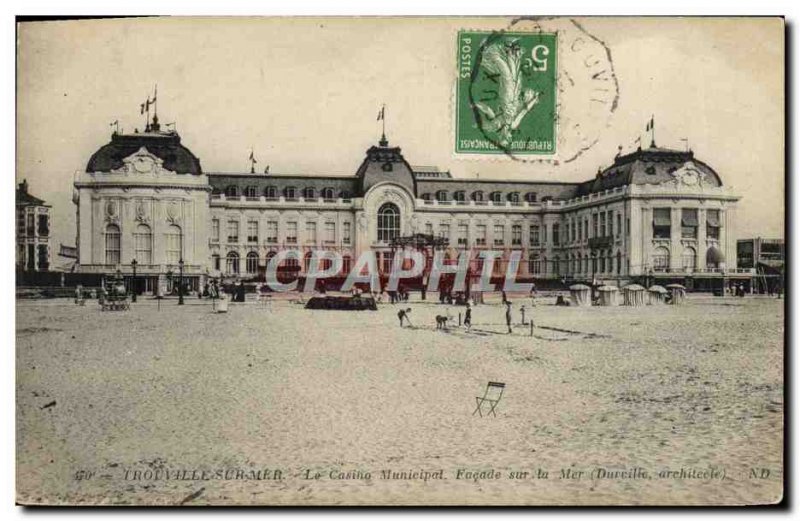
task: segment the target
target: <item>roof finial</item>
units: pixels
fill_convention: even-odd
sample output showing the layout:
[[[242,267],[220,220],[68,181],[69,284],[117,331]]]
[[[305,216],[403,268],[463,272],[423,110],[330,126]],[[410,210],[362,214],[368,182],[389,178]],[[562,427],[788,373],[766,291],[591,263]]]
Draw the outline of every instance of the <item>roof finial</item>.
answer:
[[[252,146],[249,158],[251,165],[250,173],[253,174],[255,173],[254,165],[258,162],[254,156],[254,152]]]
[[[377,117],[377,121],[382,121],[382,134],[381,139],[378,144],[382,147],[388,147],[388,141],[385,134],[385,104],[383,104],[379,112]]]

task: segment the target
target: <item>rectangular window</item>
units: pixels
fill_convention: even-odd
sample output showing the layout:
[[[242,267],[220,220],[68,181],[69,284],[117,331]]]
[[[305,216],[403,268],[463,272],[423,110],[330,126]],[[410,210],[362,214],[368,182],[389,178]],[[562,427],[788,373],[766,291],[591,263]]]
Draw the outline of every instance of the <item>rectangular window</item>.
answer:
[[[685,239],[696,239],[698,235],[698,209],[687,209],[685,208],[681,210],[681,237]]]
[[[589,222],[588,218],[584,220],[584,228],[583,241],[587,241],[589,237]]]
[[[517,224],[512,225],[512,245],[522,245],[522,226]]]
[[[487,226],[482,224],[478,224],[480,225],[476,225],[476,237],[475,241],[476,245],[481,246],[485,246],[487,242]]]
[[[540,229],[538,225],[531,225],[529,232],[529,240],[531,246],[540,246]]]
[[[593,213],[595,214],[592,214],[592,233],[593,233],[592,237],[598,237],[598,223],[599,219],[597,213]]]
[[[239,221],[228,221],[228,243],[239,243]]]
[[[448,238],[449,240],[450,234],[450,224],[446,223],[442,223],[439,227],[439,236],[444,238]]]
[[[324,239],[323,239],[326,244],[335,244],[335,222],[331,221],[327,221],[325,224],[324,234]]]
[[[342,240],[343,244],[350,244],[351,240],[351,223],[346,221],[343,225],[342,236],[343,234]]]
[[[671,212],[670,208],[655,208],[653,211],[653,237],[657,239],[671,239]]]
[[[556,245],[556,246],[560,244],[560,227],[559,223],[553,223],[552,228],[552,240],[554,245]]]
[[[258,221],[253,220],[249,220],[247,225],[248,227],[248,234],[247,232],[248,238],[248,243],[258,243]]]
[[[39,236],[49,236],[49,216],[46,214],[38,214],[38,232]]]
[[[266,226],[266,239],[265,239],[267,243],[278,243],[278,221],[267,221]]]
[[[577,222],[577,239],[579,243],[582,239],[582,224],[579,220],[579,222]]]
[[[317,240],[317,222],[306,222],[306,242],[312,244],[316,244]]]
[[[429,222],[425,224],[425,233],[428,235],[433,235],[433,224]]]
[[[600,237],[604,237],[607,235],[606,232],[606,212],[601,212],[600,215]]]
[[[35,217],[32,213],[28,213],[26,217],[26,228],[27,236],[33,237],[35,233]]]
[[[622,234],[621,225],[621,214],[617,212],[616,217],[616,234],[617,236]]]
[[[297,235],[298,229],[297,222],[293,221],[286,223],[286,243],[293,243],[291,244],[297,243]]]
[[[219,219],[214,218],[212,221],[211,240],[214,242],[219,242],[220,232],[220,226]]]
[[[712,239],[719,240],[720,236],[720,230],[721,226],[720,217],[720,210],[707,210],[706,215],[706,230],[707,238]]]
[[[494,246],[500,246],[504,245],[505,241],[504,232],[504,225],[500,224],[494,224]]]
[[[468,243],[468,224],[460,223],[457,230],[457,242],[459,246],[466,246]]]

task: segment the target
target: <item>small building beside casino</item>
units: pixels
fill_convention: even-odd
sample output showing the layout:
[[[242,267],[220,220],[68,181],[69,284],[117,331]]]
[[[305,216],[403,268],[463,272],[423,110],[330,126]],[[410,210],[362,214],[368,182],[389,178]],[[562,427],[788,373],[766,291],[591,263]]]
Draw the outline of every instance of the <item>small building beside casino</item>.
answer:
[[[15,200],[16,222],[16,269],[18,273],[46,272],[51,269],[50,226],[50,212],[51,206],[29,192],[29,185],[25,179],[17,187]]]

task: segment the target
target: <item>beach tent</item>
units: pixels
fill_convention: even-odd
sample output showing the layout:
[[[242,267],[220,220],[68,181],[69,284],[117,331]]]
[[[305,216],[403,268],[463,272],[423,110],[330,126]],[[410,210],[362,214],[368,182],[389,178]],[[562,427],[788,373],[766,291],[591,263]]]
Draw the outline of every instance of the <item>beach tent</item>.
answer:
[[[668,290],[662,286],[658,285],[652,285],[648,290],[648,298],[649,304],[666,304],[666,297],[668,293]]]
[[[569,287],[570,293],[570,298],[574,306],[591,306],[591,289],[589,286],[581,284],[575,284]]]
[[[645,301],[645,289],[643,286],[636,284],[630,284],[622,288],[623,298],[623,305],[636,307],[644,305]]]
[[[670,291],[671,297],[670,303],[676,305],[682,304],[684,302],[686,295],[686,289],[683,285],[677,284],[670,284],[665,287]]]
[[[619,303],[619,289],[614,286],[603,285],[598,288],[600,305],[603,306],[617,306]]]

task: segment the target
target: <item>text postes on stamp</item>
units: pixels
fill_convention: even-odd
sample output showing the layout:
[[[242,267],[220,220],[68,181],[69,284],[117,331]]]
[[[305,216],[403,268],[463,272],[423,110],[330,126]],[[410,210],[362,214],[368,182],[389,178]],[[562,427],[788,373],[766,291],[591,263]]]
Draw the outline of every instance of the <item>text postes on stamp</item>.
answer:
[[[455,153],[463,154],[553,155],[556,151],[557,118],[556,114],[557,41],[556,34],[539,32],[503,32],[461,31],[458,35],[458,78],[456,100]]]

